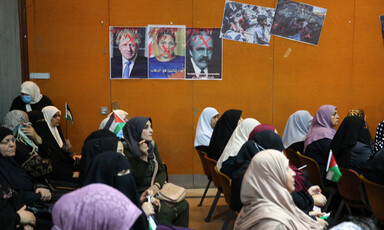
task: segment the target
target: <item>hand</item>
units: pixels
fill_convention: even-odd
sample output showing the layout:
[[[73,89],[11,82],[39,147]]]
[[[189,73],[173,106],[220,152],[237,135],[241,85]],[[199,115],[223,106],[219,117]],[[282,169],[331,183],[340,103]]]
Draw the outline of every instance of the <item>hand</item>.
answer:
[[[324,207],[327,202],[327,201],[326,197],[322,194],[321,193],[319,194],[312,195],[312,197],[314,200],[314,205],[318,206],[319,207]]]
[[[78,178],[79,176],[79,172],[73,172],[73,174],[72,178]]]
[[[72,147],[71,143],[69,139],[65,139],[65,141],[62,148],[65,152],[69,152],[70,151]]]
[[[141,140],[139,143],[139,147],[141,154],[140,158],[145,161],[148,161],[148,154],[149,156],[148,151],[149,147],[148,146],[146,142],[145,144],[145,140]]]
[[[317,185],[313,186],[312,186],[308,189],[308,193],[312,196],[317,194],[321,194],[321,192],[322,192],[320,187]]]
[[[147,201],[147,199],[148,195],[152,196],[154,195],[152,191],[153,190],[148,189],[144,191],[141,195],[140,200],[142,203]]]
[[[144,202],[142,205],[142,209],[146,215],[148,217],[155,214],[154,208],[152,204],[148,202]]]
[[[158,207],[158,209],[159,211],[161,207],[160,200],[154,197],[151,198],[151,202],[154,206]]]
[[[39,145],[42,144],[42,140],[40,136],[36,133],[33,127],[27,123],[23,123],[23,127],[21,129],[22,132],[27,136],[32,139],[35,143]]]
[[[314,211],[310,211],[309,214],[311,216],[320,217],[324,215],[326,214],[324,212]]]
[[[36,223],[36,219],[33,213],[26,210],[26,206],[25,205],[17,211],[20,217],[20,225],[30,225],[34,226]]]
[[[44,201],[49,201],[51,198],[51,194],[50,190],[49,190],[45,188],[37,188],[35,192],[36,194],[40,193],[41,195],[41,200]]]
[[[25,225],[23,228],[23,230],[33,230],[33,227],[30,225]]]
[[[328,227],[328,223],[324,220],[316,217],[317,223],[324,229],[326,229]]]

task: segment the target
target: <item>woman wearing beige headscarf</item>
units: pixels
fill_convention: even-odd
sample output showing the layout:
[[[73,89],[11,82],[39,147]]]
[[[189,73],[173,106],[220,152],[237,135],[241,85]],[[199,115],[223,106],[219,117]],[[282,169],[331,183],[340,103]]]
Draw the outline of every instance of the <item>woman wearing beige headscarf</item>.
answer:
[[[318,222],[312,219],[299,209],[294,203],[290,194],[295,190],[293,177],[295,174],[289,167],[288,159],[280,152],[276,150],[266,150],[257,154],[252,160],[243,180],[241,190],[241,200],[244,205],[238,216],[235,225],[235,230],[258,229],[277,229],[281,230],[288,229],[321,229],[325,227],[326,222],[322,220]]]
[[[21,110],[25,112],[36,111],[41,111],[45,106],[54,105],[51,101],[47,96],[43,95],[40,93],[40,89],[37,84],[31,81],[26,81],[21,84],[20,96],[19,96],[14,99],[10,108],[10,111],[15,110]]]

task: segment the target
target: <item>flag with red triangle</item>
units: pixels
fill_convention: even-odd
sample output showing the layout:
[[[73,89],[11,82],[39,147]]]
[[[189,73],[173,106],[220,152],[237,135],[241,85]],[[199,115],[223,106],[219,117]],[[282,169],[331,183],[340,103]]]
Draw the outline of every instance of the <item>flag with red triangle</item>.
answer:
[[[123,126],[124,128],[125,123],[123,119],[116,113],[113,110],[113,113],[111,114],[109,119],[107,123],[105,128],[109,129],[112,132],[117,136],[120,138],[123,136],[122,131]]]
[[[337,183],[341,177],[342,176],[341,173],[332,153],[332,150],[330,150],[328,160],[327,167],[326,172],[327,170],[326,179],[327,179]]]

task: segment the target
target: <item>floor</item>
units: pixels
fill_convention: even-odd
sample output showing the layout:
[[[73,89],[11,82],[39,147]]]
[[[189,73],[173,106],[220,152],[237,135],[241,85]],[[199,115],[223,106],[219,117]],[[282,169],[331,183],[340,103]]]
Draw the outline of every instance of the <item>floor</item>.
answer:
[[[197,206],[200,202],[204,189],[187,189],[186,199],[189,203],[190,208],[189,213],[189,228],[200,230],[217,230],[222,229],[227,213],[229,209],[226,203],[223,195],[220,197],[210,222],[205,222],[204,220],[207,216],[209,212],[212,203],[216,194],[217,190],[216,188],[210,188],[205,199],[204,200],[202,206],[199,207]],[[234,214],[227,229],[228,230],[232,229],[237,215]]]

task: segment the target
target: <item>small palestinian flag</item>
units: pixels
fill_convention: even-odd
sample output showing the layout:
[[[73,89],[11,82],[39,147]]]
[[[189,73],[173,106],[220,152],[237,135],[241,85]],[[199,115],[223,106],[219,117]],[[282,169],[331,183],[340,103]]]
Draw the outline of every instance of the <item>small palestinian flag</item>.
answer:
[[[65,119],[66,119],[71,122],[72,126],[73,124],[73,117],[70,109],[67,103],[65,103]]]
[[[341,173],[332,153],[332,150],[330,150],[327,166],[326,172],[327,170],[326,179],[327,179],[337,183],[341,177],[342,176]]]
[[[110,116],[109,120],[107,122],[105,127],[104,128],[109,130],[114,133],[117,137],[122,138],[122,128],[124,127],[125,123],[123,119],[116,113],[113,110],[113,112]]]

